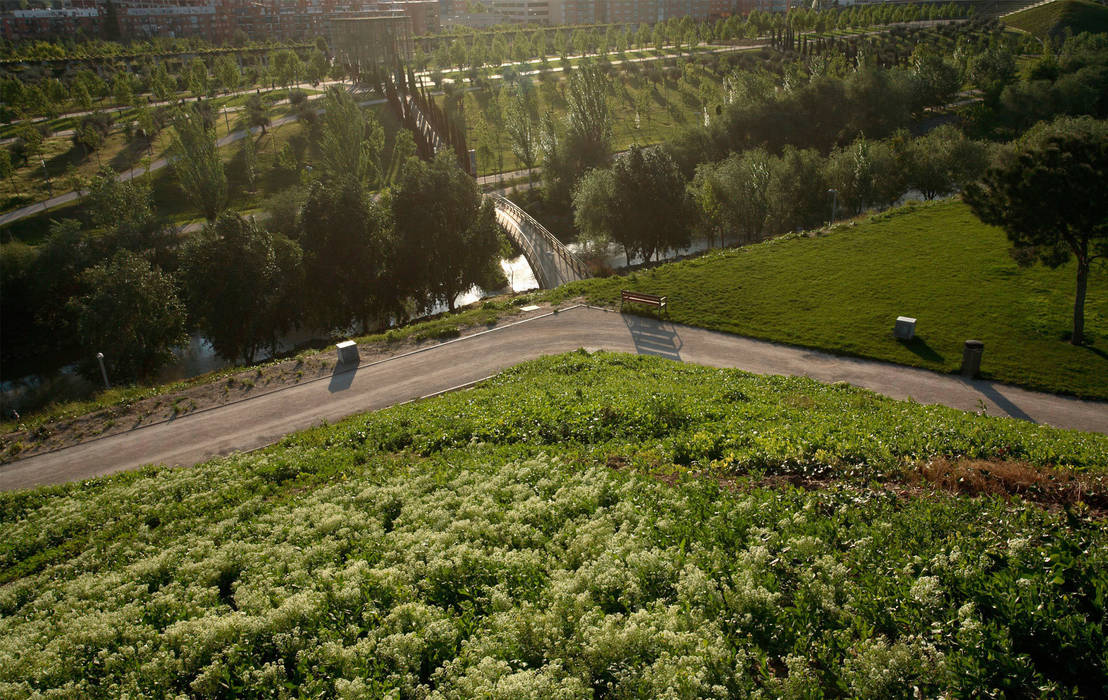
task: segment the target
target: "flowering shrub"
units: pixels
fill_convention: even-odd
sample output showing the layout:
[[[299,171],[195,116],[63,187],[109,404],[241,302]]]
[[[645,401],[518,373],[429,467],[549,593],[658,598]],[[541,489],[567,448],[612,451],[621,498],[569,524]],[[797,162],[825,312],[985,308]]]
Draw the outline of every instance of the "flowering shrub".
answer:
[[[1022,503],[931,494],[905,498],[862,481],[920,456],[1017,452],[1034,461],[1097,469],[1108,463],[1106,439],[880,399],[864,391],[621,356],[573,355],[531,362],[479,388],[292,436],[275,448],[179,470],[149,469],[95,482],[0,497],[0,697],[77,696],[554,698],[609,697],[804,697],[821,693],[873,697],[990,694],[1099,695],[1103,688],[1108,545],[1100,523]],[[859,476],[816,491],[763,487],[754,475],[798,467]],[[686,464],[728,475],[727,481],[688,475]],[[622,466],[668,467],[664,481]]]

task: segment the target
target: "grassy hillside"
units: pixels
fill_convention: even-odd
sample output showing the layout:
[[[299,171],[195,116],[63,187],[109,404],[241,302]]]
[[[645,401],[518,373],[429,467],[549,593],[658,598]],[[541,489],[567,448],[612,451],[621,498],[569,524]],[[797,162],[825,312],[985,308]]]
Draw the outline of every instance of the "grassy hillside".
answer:
[[[1108,32],[1108,7],[1088,0],[1059,0],[1048,4],[1031,8],[1004,18],[1003,22],[1013,27],[1023,30],[1043,39],[1049,36],[1063,36],[1068,28],[1074,35],[1083,32],[1099,33]]]
[[[962,473],[961,488],[1017,468],[1017,463],[981,460],[1021,459],[1037,499],[1077,477],[1087,489],[1108,465],[1108,438],[883,399],[860,389],[676,364],[657,358],[575,353],[519,366],[476,389],[396,408],[296,435],[267,450],[182,470],[147,470],[60,488],[0,495],[0,696],[18,699],[51,689],[73,696],[315,697],[503,697],[683,697],[856,695],[1099,695],[1106,674],[1104,590],[1108,590],[1108,533],[1083,505],[1061,512],[1022,501],[966,497],[937,489],[927,475]]]
[[[1086,312],[1088,347],[1075,347],[1066,342],[1071,325],[1075,274],[1073,263],[1054,270],[1039,266],[1020,269],[1007,254],[1008,242],[1002,230],[982,225],[960,201],[902,208],[816,238],[800,237],[732,250],[623,277],[589,280],[558,289],[556,296],[586,295],[591,301],[618,304],[620,288],[669,295],[672,319],[691,325],[943,371],[959,370],[964,340],[973,338],[985,342],[984,376],[1051,391],[1108,399],[1108,268],[1101,267],[1090,275]],[[905,345],[891,337],[897,315],[918,318],[916,341]]]

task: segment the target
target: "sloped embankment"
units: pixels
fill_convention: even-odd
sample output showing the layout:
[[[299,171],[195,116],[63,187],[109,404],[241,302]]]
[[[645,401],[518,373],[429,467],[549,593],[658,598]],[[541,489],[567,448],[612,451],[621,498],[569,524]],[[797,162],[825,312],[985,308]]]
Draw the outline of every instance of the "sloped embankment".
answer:
[[[908,694],[1097,694],[1104,677],[1108,534],[1085,504],[1048,508],[1005,494],[970,497],[931,487],[921,465],[1011,463],[1041,475],[1096,486],[1108,462],[1108,438],[885,399],[852,387],[683,365],[649,357],[574,353],[522,365],[474,389],[398,407],[295,435],[267,450],[179,470],[146,470],[94,482],[0,496],[0,696],[21,698],[53,687],[75,695],[318,696],[485,697],[725,697],[762,691],[775,697],[825,693],[880,697]],[[808,488],[792,488],[787,478],[806,479]]]

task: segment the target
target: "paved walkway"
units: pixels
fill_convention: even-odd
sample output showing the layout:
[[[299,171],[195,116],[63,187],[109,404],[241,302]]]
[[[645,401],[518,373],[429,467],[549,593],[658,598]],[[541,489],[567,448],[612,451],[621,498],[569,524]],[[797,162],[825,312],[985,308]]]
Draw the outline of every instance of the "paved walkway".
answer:
[[[879,362],[843,357],[587,307],[578,306],[555,314],[547,314],[366,365],[350,371],[160,423],[0,466],[0,491],[101,476],[151,463],[188,466],[216,456],[263,447],[292,432],[355,414],[438,393],[486,378],[522,361],[582,347],[654,355],[702,365],[737,368],[761,374],[806,375],[825,382],[844,381],[899,399],[911,398],[924,404],[942,404],[970,411],[985,407],[989,415],[1006,416],[1067,428],[1108,433],[1108,404],[1039,393],[987,381],[977,381]]]

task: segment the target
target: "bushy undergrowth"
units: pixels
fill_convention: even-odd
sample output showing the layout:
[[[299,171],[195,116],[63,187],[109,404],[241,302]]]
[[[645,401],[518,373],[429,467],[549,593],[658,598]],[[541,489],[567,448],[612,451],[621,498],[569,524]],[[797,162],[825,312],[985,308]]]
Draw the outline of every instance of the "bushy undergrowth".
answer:
[[[1100,472],[1108,461],[1108,439],[888,400],[858,389],[681,365],[654,358],[578,353],[527,363],[474,390],[395,408],[297,435],[268,450],[179,470],[145,470],[106,480],[0,496],[0,697],[24,697],[53,688],[62,696],[346,697],[764,697],[953,695],[1098,695],[1103,692],[1108,550],[1104,527],[1075,513],[1051,512],[1020,502],[935,495],[910,497],[866,486],[867,480],[924,455],[1019,456],[1035,464]],[[816,491],[762,487],[756,475],[785,469],[815,470],[846,477]]]

